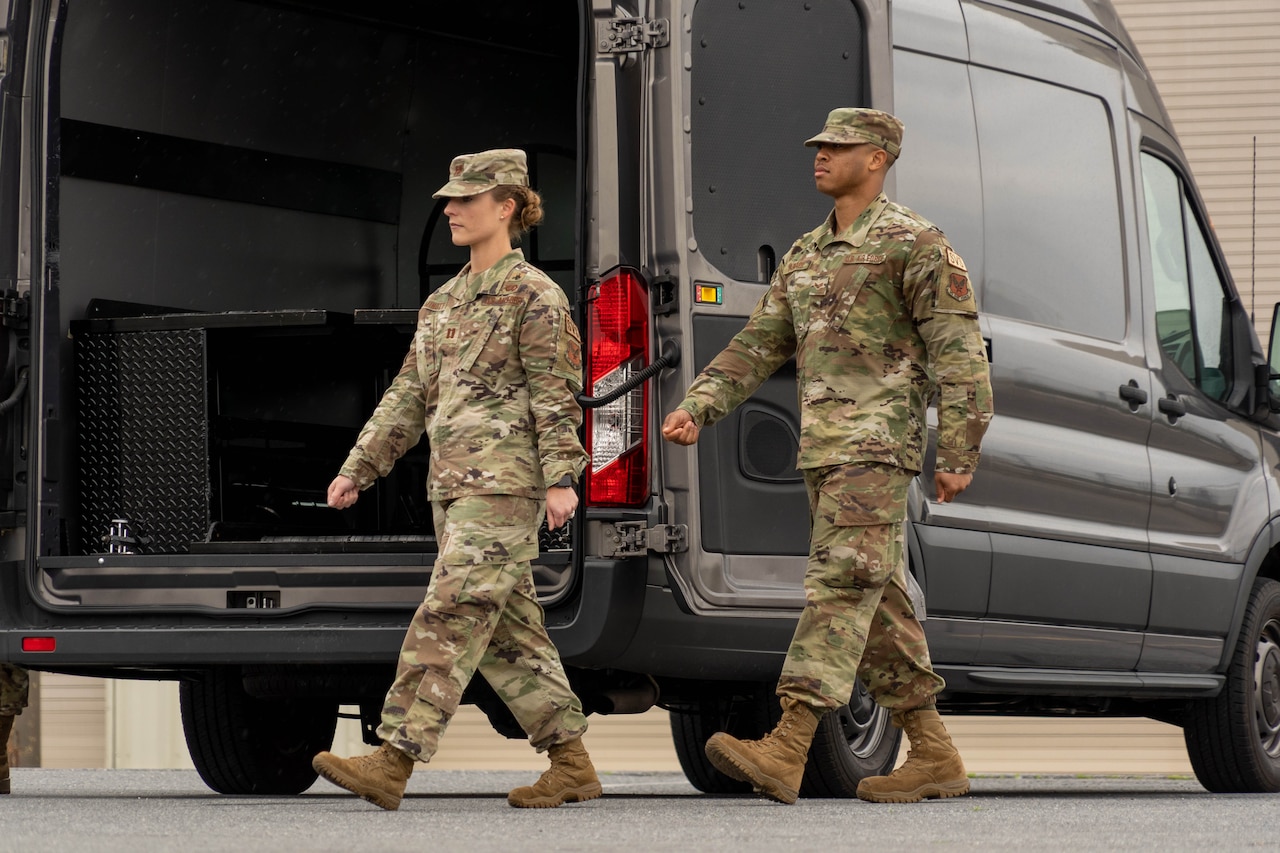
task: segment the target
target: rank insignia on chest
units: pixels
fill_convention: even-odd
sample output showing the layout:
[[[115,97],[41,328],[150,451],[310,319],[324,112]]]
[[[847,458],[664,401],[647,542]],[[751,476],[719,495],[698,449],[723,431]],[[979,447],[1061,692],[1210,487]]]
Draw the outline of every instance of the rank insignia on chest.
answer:
[[[452,340],[456,338],[457,329],[452,327],[448,329],[447,328],[445,336],[446,340]]]
[[[961,256],[948,246],[946,249],[946,263],[956,269],[967,272],[967,268]]]
[[[947,291],[952,298],[958,302],[966,302],[971,298],[972,292],[968,276],[962,273],[951,273],[948,280]]]

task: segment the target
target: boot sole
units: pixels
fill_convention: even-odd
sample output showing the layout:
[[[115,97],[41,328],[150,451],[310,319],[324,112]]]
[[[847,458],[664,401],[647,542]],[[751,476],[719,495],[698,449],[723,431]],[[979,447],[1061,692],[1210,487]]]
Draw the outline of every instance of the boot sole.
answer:
[[[602,794],[602,787],[598,782],[561,792],[557,795],[553,796],[540,797],[529,800],[517,801],[509,796],[508,801],[509,805],[516,808],[553,808],[571,802],[584,802],[599,798]]]
[[[714,736],[705,745],[705,754],[716,769],[733,779],[751,784],[754,791],[778,802],[789,805],[795,803],[798,798],[798,791],[776,779],[760,772],[746,760],[716,740]]]
[[[336,767],[330,766],[317,757],[312,764],[314,770],[322,777],[328,781],[355,794],[364,800],[386,810],[397,810],[402,798],[389,795],[382,791],[363,786],[355,779],[343,773]]]
[[[931,783],[920,786],[911,791],[875,792],[860,790],[856,791],[858,798],[868,802],[881,803],[916,803],[926,799],[943,799],[961,796],[970,792],[970,781],[966,779],[958,782],[941,784]]]

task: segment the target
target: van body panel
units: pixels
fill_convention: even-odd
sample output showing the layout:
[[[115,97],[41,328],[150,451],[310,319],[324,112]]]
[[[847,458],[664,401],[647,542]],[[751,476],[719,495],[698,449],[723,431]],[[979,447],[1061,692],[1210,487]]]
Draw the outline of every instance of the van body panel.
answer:
[[[963,14],[959,0],[894,0],[891,4],[894,47],[901,50],[916,51],[963,61],[969,58],[969,47]]]

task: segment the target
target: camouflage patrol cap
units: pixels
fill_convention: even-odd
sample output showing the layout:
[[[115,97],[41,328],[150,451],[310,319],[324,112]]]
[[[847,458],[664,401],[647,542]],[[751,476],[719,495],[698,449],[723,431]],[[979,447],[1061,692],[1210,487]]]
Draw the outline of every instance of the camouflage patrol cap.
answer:
[[[807,140],[804,145],[812,147],[824,142],[843,144],[872,143],[895,157],[899,156],[903,132],[903,123],[894,116],[878,110],[859,108],[838,108],[830,112],[822,132]]]
[[[449,181],[434,194],[432,198],[449,197],[464,197],[477,195],[502,185],[529,186],[526,153],[519,149],[493,149],[476,153],[459,155],[451,161]]]

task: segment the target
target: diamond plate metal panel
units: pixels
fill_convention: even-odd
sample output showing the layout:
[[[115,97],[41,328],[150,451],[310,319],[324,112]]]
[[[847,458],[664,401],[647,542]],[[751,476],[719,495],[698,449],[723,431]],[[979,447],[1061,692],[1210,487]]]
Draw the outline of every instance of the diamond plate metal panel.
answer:
[[[130,535],[141,543],[137,549],[147,553],[185,552],[191,541],[203,541],[210,523],[209,436],[205,330],[194,329],[82,334],[76,340],[77,374],[79,405],[79,461],[81,492],[80,548],[83,554],[107,552],[113,520],[128,519]]]

